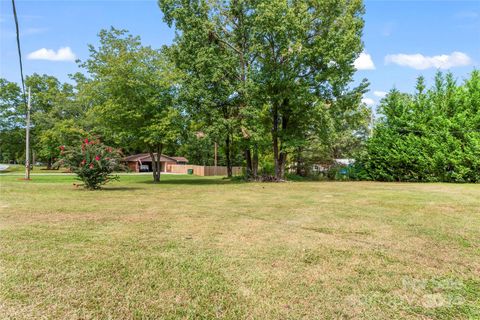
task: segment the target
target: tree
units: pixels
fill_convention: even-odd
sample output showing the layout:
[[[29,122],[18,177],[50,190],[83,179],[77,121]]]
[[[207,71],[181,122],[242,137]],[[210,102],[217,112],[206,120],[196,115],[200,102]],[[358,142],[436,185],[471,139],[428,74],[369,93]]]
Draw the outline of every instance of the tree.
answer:
[[[25,106],[20,87],[15,83],[7,81],[6,79],[0,78],[0,162],[9,162],[11,161],[18,162],[24,153],[24,130],[26,106]]]
[[[408,95],[393,89],[382,102],[379,109],[381,117],[375,127],[373,137],[368,140],[365,153],[359,159],[363,177],[368,179],[388,181],[415,181],[476,182],[480,180],[480,71],[474,71],[462,86],[457,85],[452,74],[445,75],[438,73],[435,78],[435,85],[427,90],[422,77],[418,78],[415,95]]]
[[[112,27],[110,30],[101,30],[99,34],[100,45],[97,49],[93,45],[89,45],[90,57],[80,65],[89,72],[91,79],[90,84],[101,97],[94,100],[97,104],[90,110],[90,115],[98,119],[97,124],[105,137],[114,141],[121,146],[139,149],[148,150],[152,158],[154,182],[160,182],[160,157],[164,147],[176,141],[183,126],[181,114],[175,105],[176,93],[178,87],[175,69],[163,51],[142,46],[139,37],[132,36],[125,30],[119,30]]]
[[[31,90],[31,139],[33,148],[36,152],[38,158],[47,162],[47,168],[51,169],[52,165],[59,153],[58,148],[60,145],[68,143],[68,138],[61,135],[54,130],[62,127],[61,122],[65,121],[69,124],[64,123],[62,128],[75,124],[75,126],[67,129],[69,131],[81,130],[78,119],[83,115],[74,109],[74,87],[69,84],[60,82],[57,78],[45,74],[40,75],[36,73],[26,78],[26,84]],[[54,135],[56,139],[50,140]]]
[[[306,1],[290,2],[276,0],[274,1],[260,1],[256,9],[254,32],[254,47],[258,54],[256,80],[263,92],[265,102],[269,107],[271,123],[271,133],[276,179],[284,179],[287,156],[297,144],[312,129],[313,121],[323,108],[333,104],[336,97],[340,96],[345,87],[351,80],[354,70],[353,63],[362,50],[361,36],[363,27],[362,15],[364,11],[362,1]]]
[[[249,75],[252,59],[249,47],[250,43],[251,19],[249,1],[213,1],[187,2],[179,0],[158,0],[159,5],[164,13],[164,19],[170,26],[174,24],[179,32],[171,52],[178,68],[182,69],[184,76],[184,81],[182,87],[182,96],[186,101],[187,111],[194,116],[193,122],[206,124],[201,130],[209,135],[216,143],[223,140],[228,176],[232,175],[233,143],[239,136],[245,151],[245,157],[247,164],[247,172],[251,172],[251,157],[247,131],[245,127],[245,111],[248,107],[248,97]]]
[[[78,139],[85,134],[80,126],[84,111],[76,109],[74,88],[71,84],[61,83],[53,76],[34,74],[26,78],[26,84],[31,90],[31,143],[37,159],[46,160],[49,170],[59,154],[58,146],[67,144],[74,139]],[[24,131],[26,109],[19,86],[2,79],[0,85],[2,89],[0,94],[2,119],[0,123],[2,135],[2,154],[10,160],[17,160],[20,155],[24,156],[24,142],[25,138]]]
[[[231,112],[224,113],[226,117],[220,119],[214,123],[228,123],[232,136],[238,136],[245,153],[247,176],[254,172],[258,157],[250,155],[261,149],[267,133],[271,135],[271,151],[273,155],[276,180],[284,179],[288,153],[293,153],[300,142],[318,126],[314,122],[319,118],[317,114],[327,114],[324,109],[333,104],[343,96],[355,70],[352,64],[362,50],[361,36],[363,25],[363,6],[361,0],[327,1],[307,1],[289,2],[281,0],[267,1],[236,0],[226,1],[199,1],[159,0],[160,7],[164,13],[165,20],[179,30],[175,41],[177,66],[183,70],[189,79],[195,79],[196,86],[186,85],[187,88],[194,88],[194,94],[203,99],[213,93],[219,94],[217,103],[209,103],[214,100],[209,98],[198,103],[207,115],[222,107],[228,107]]]
[[[41,132],[37,140],[38,140],[37,144],[38,157],[46,159],[49,159],[48,168],[51,169],[52,165],[52,161],[58,159],[60,156],[60,151],[59,146],[73,146],[84,137],[92,137],[87,132],[80,127],[78,123],[75,123],[74,119],[57,120],[52,127]]]

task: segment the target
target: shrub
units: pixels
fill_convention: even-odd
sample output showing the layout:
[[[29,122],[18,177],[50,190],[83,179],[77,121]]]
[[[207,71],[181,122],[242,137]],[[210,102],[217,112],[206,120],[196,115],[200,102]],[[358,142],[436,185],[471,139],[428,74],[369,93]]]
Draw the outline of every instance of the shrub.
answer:
[[[57,163],[65,166],[72,172],[76,174],[78,179],[84,183],[84,187],[90,190],[96,190],[101,188],[101,186],[112,180],[117,180],[118,176],[112,174],[116,169],[120,169],[120,164],[121,154],[119,150],[106,146],[98,141],[90,141],[86,139],[78,146],[69,147],[61,146],[60,148],[61,160]]]

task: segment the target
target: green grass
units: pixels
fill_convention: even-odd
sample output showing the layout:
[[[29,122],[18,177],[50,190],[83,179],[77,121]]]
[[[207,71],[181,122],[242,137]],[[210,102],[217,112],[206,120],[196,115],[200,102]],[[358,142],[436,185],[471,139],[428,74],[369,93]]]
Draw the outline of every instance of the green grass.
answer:
[[[32,181],[21,181],[19,176],[3,175],[0,179],[0,319],[379,319],[480,319],[480,185],[436,184],[397,184],[358,182],[233,183],[222,178],[164,175],[159,185],[150,184],[151,177],[144,175],[122,175],[120,180],[99,191],[87,191],[74,186],[74,177],[68,175],[34,176]]]
[[[25,165],[13,164],[8,164],[8,168],[5,170],[0,171],[0,175],[19,174],[24,174],[26,169]],[[32,171],[31,169],[31,174],[46,173],[64,173],[65,169],[63,168],[58,169],[60,170],[55,170],[47,169],[46,166],[33,166]]]

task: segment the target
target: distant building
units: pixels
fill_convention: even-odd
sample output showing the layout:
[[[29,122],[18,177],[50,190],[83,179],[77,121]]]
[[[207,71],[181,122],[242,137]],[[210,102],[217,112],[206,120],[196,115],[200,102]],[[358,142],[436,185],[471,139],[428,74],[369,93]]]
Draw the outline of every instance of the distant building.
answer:
[[[129,156],[124,158],[123,160],[127,165],[130,170],[136,172],[149,172],[153,171],[152,168],[152,161],[151,157],[149,153],[138,154]],[[173,157],[162,154],[160,158],[161,172],[171,172],[170,167],[172,165],[185,165],[188,163],[188,159],[181,157]],[[156,152],[154,155],[156,156]]]
[[[343,166],[347,167],[352,165],[355,163],[355,159],[333,159],[333,161],[329,163],[319,164],[321,163],[315,164],[313,164],[312,168],[313,172],[325,172],[329,170],[332,166]]]

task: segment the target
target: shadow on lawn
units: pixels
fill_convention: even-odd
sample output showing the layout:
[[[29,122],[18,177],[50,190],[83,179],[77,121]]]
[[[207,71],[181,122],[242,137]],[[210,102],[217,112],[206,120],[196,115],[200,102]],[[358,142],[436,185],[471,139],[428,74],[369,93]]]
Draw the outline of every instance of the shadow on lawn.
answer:
[[[162,179],[158,185],[220,185],[235,184],[242,183],[245,181],[234,179],[236,180],[226,179],[209,179],[195,178],[193,179],[183,178],[181,179]],[[143,181],[139,183],[151,184],[154,185],[153,181]]]
[[[116,187],[110,187],[106,186],[108,187],[102,187],[100,191],[130,191],[141,190],[141,188],[135,187],[120,187],[122,186]]]

